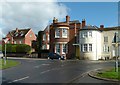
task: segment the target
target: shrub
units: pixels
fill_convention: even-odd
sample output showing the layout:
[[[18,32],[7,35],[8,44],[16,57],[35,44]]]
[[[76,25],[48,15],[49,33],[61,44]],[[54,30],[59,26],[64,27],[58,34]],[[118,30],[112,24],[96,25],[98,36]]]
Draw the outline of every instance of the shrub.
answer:
[[[31,47],[29,45],[23,44],[6,44],[6,52],[9,53],[30,53],[31,51]],[[2,49],[3,53],[5,50],[5,44]]]

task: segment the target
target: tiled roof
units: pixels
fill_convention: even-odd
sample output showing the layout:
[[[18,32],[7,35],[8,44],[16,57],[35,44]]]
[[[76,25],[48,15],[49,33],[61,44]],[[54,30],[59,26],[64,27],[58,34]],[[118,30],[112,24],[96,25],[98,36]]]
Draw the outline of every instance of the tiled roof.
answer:
[[[99,28],[97,26],[87,25],[85,26],[81,29],[79,30],[97,30]]]
[[[79,20],[72,20],[74,21],[69,21],[69,23],[80,23]]]
[[[19,37],[23,37],[27,34],[30,29],[18,29],[18,33],[16,30],[13,30],[9,32],[14,38]]]

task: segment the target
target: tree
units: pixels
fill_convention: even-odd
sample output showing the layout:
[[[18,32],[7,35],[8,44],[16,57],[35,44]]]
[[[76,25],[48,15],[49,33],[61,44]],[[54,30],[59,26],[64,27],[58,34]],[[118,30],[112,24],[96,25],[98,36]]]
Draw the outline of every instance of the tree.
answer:
[[[37,40],[38,46],[38,57],[41,57],[42,43],[42,39],[43,31],[39,31],[38,34]]]

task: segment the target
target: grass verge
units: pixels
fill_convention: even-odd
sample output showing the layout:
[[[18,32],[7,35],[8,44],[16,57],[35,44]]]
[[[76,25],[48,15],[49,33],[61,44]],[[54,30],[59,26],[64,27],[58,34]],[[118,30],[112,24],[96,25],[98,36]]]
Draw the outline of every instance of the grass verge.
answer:
[[[6,63],[7,64],[5,64],[3,59],[0,59],[0,69],[5,69],[16,66],[16,65],[20,64],[20,62],[13,60],[7,60]]]
[[[98,72],[96,76],[104,78],[113,79],[115,79],[120,80],[120,72],[119,71],[120,71],[120,67],[119,66],[119,70],[118,72],[115,72],[115,68],[108,69],[101,72]]]

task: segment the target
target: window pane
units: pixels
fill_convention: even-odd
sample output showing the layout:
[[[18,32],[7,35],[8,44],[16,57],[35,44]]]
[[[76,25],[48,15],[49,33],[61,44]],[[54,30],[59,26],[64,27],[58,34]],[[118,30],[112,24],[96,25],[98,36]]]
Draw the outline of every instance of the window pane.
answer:
[[[104,42],[108,42],[108,37],[104,37]]]
[[[55,31],[55,38],[60,38],[60,29],[58,27]]]
[[[87,51],[87,44],[84,44],[84,51]]]
[[[62,31],[62,36],[63,38],[67,38],[68,31],[67,33],[68,30],[65,28],[63,28]]]
[[[89,44],[89,51],[92,51],[92,44]]]
[[[67,53],[67,44],[64,44],[62,45],[63,49],[62,47],[63,50],[62,51],[64,54]]]
[[[56,44],[56,53],[60,54],[60,44]]]
[[[92,37],[92,32],[89,32],[89,37]]]

